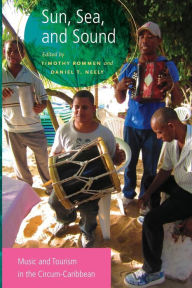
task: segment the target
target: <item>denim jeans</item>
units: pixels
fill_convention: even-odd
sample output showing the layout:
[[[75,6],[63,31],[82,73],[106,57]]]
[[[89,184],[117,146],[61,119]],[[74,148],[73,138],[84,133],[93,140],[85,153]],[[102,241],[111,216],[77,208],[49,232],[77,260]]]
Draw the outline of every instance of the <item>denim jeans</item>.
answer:
[[[162,141],[157,139],[156,134],[150,129],[144,129],[144,130],[132,128],[133,127],[124,126],[124,140],[130,147],[132,153],[132,157],[130,162],[128,166],[125,170],[124,177],[124,184],[123,193],[126,198],[133,199],[136,195],[135,191],[137,178],[136,175],[136,168],[139,156],[140,151],[142,151],[143,170],[144,170],[142,177],[140,190],[139,199],[144,193],[144,185],[145,179],[151,176],[155,176],[159,157],[162,145]]]
[[[81,231],[88,235],[95,230],[97,225],[97,221],[96,216],[97,218],[99,208],[98,203],[100,199],[97,199],[92,201],[86,202],[80,205],[77,209],[80,213],[80,218],[79,227]],[[65,224],[69,224],[75,221],[77,216],[76,211],[75,209],[71,210],[66,209],[61,203],[58,199],[54,191],[53,191],[49,198],[49,203],[51,207],[55,210],[57,218],[57,220]]]

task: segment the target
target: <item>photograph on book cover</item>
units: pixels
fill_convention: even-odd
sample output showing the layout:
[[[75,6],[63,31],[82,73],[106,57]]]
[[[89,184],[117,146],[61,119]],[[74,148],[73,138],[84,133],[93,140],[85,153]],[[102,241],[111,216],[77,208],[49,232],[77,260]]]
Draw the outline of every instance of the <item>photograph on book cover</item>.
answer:
[[[162,1],[163,5],[155,1],[107,0],[19,0],[9,0],[2,3],[2,72],[2,235],[4,288],[16,283],[21,287],[45,284],[49,287],[54,279],[61,286],[61,277],[67,286],[74,287],[80,278],[83,287],[93,286],[110,287],[144,287],[159,284],[163,287],[192,287],[192,215],[191,210],[192,178],[191,130],[192,118],[191,32],[189,11],[192,7],[192,0],[176,4],[172,1]],[[180,205],[171,212],[162,211],[166,216],[162,222],[160,212],[154,215],[150,207],[157,204],[144,205],[147,198],[145,193],[153,189],[152,177],[167,169],[175,171],[173,184],[187,193],[186,199],[179,198]],[[182,141],[182,149],[186,151],[181,165],[166,163],[163,154],[167,155],[168,149],[164,142]],[[159,136],[159,129],[154,125],[156,117],[166,117],[162,121],[178,122],[169,128],[164,136]],[[163,194],[160,208],[169,202]],[[9,280],[6,273],[9,267],[14,277]],[[157,229],[150,228],[150,220]],[[11,249],[7,248],[28,248],[24,249]]]

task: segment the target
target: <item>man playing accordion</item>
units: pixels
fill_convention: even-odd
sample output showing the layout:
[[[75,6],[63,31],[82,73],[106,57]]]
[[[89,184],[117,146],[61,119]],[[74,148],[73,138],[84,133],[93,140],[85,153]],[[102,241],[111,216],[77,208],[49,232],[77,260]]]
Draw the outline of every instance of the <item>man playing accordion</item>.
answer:
[[[150,123],[151,118],[154,112],[158,109],[165,106],[165,92],[168,91],[171,93],[172,104],[175,106],[180,104],[182,100],[182,96],[178,84],[179,76],[178,71],[175,65],[172,61],[168,61],[164,56],[158,55],[158,51],[162,40],[160,28],[156,23],[148,22],[139,28],[137,32],[140,54],[139,58],[135,59],[130,63],[125,64],[119,76],[119,81],[116,85],[115,90],[115,95],[118,102],[122,104],[125,100],[128,92],[129,99],[127,115],[126,115],[124,127],[124,141],[127,142],[131,149],[132,153],[132,157],[128,166],[125,170],[124,179],[124,186],[123,190],[124,196],[123,202],[125,207],[131,202],[136,195],[135,189],[136,187],[136,166],[138,161],[140,150],[142,151],[142,158],[144,170],[141,183],[139,198],[144,194],[144,180],[150,176],[155,176],[159,157],[162,145],[162,141],[156,138],[156,134],[152,131]]]

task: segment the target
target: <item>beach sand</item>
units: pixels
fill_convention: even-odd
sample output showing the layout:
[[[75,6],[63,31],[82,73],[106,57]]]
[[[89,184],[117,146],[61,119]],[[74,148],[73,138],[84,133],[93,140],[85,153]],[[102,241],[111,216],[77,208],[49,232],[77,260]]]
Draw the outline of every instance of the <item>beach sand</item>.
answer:
[[[126,216],[121,215],[115,195],[112,195],[111,208],[111,236],[110,240],[103,240],[99,222],[96,231],[96,240],[94,246],[95,248],[106,247],[111,248],[111,287],[114,288],[126,287],[123,282],[123,279],[126,273],[141,267],[143,259],[142,257],[141,236],[142,226],[137,221],[138,211],[137,200],[134,200],[128,207]],[[78,228],[79,214],[77,220],[68,227],[64,236],[60,238],[54,236],[59,224],[56,221],[54,211],[49,206],[48,202],[48,197],[45,193],[44,187],[42,188],[40,179],[36,167],[34,158],[31,154],[29,161],[30,169],[34,177],[34,189],[41,198],[41,202],[34,206],[22,223],[15,243],[13,247],[18,248],[74,248],[81,247],[81,239],[79,227]],[[192,288],[192,278],[188,278],[188,280],[184,282],[182,281],[166,279],[166,281],[157,287],[172,288]],[[2,170],[3,174],[14,178],[13,168],[3,166]],[[137,170],[138,181],[137,184],[137,192],[139,186],[142,173],[142,165],[139,159]],[[123,178],[120,174],[121,182]],[[191,242],[191,250],[192,248],[192,240]]]

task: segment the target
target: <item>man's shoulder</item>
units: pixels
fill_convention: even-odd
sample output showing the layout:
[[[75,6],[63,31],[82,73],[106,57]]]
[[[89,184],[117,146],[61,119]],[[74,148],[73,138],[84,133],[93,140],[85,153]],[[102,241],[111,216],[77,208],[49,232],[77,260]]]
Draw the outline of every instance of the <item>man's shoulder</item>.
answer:
[[[131,77],[132,74],[137,70],[138,58],[135,58],[133,61],[125,63],[122,68],[120,73],[119,80],[119,81],[123,79],[121,78],[127,77]]]
[[[2,82],[5,82],[3,83],[7,82],[7,76],[6,78],[7,73],[7,69],[8,68],[4,67],[2,69]]]
[[[157,61],[166,61],[167,62],[168,61],[167,57],[163,56],[164,55],[160,55],[157,57]]]
[[[6,65],[2,67],[2,71],[3,73],[7,72],[8,68],[7,69],[7,65]]]
[[[110,129],[102,124],[100,123],[98,127],[100,130],[106,131],[110,131]]]
[[[58,129],[57,133],[62,134],[69,130],[71,127],[70,128],[71,124],[71,121],[68,121],[70,122],[61,125]]]
[[[20,71],[21,73],[33,76],[33,73],[24,65],[20,65],[22,66]],[[5,65],[2,69],[2,74],[4,75],[8,72],[9,72],[7,65]]]
[[[22,71],[23,73],[31,76],[32,78],[37,79],[38,78],[39,80],[39,77],[37,73],[33,71],[32,71],[24,65],[23,64]]]
[[[138,62],[138,58],[134,58],[131,62],[128,62],[124,64],[123,68],[128,70],[135,69],[137,66]]]
[[[114,136],[111,130],[107,127],[101,124],[100,123],[98,129],[100,129],[99,132],[104,133],[102,134],[107,136],[105,137],[114,137]]]
[[[167,58],[166,56],[161,55],[157,57],[157,61],[165,61],[165,62],[168,67],[170,66],[174,67],[173,66],[176,68],[174,61]]]
[[[192,125],[189,125],[188,123],[187,128],[187,134],[188,140],[190,144],[190,148],[192,149]]]

